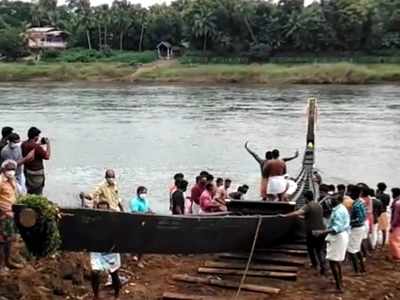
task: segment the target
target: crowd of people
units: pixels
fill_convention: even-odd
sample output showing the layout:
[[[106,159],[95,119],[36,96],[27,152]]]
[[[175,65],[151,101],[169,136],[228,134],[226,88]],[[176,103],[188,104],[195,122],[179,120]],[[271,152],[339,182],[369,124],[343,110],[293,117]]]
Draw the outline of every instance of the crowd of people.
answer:
[[[380,182],[375,190],[362,183],[355,185],[325,185],[318,173],[314,173],[314,179],[319,185],[319,201],[314,201],[314,194],[308,190],[304,195],[306,205],[294,212],[280,217],[301,217],[305,218],[307,247],[312,266],[319,269],[321,276],[327,273],[327,260],[335,280],[337,291],[343,292],[342,262],[348,258],[356,275],[365,275],[368,252],[385,245],[388,240],[390,254],[393,260],[400,262],[400,188],[391,189],[392,198],[386,193],[387,185]],[[0,272],[22,266],[12,261],[12,245],[16,233],[13,217],[12,206],[16,201],[18,195],[28,194],[41,195],[45,184],[44,160],[51,159],[51,147],[49,139],[40,137],[41,131],[35,127],[29,128],[26,141],[22,142],[20,136],[10,127],[4,127],[1,133],[0,152]],[[246,184],[240,185],[235,192],[231,190],[232,180],[228,178],[216,178],[207,171],[201,171],[189,189],[189,182],[182,173],[175,174],[168,190],[169,208],[173,215],[208,214],[227,212],[227,200],[243,200],[250,187]],[[91,193],[80,193],[83,207],[115,211],[126,211],[132,213],[154,213],[147,195],[149,190],[144,186],[138,186],[135,194],[124,207],[119,190],[115,171],[109,168],[104,175],[104,179]],[[263,160],[250,149],[247,142],[244,147],[258,161],[261,171],[260,195],[262,200],[276,200],[285,201],[291,187],[287,174],[286,162],[298,157],[298,150],[293,157],[280,159],[279,150],[267,151]],[[114,287],[115,298],[118,298],[122,282],[118,273],[121,263],[121,259],[118,253],[90,253],[94,299],[99,299],[100,275],[102,271],[108,271],[110,284]],[[133,256],[139,267],[143,267],[142,257],[140,253]]]
[[[18,133],[14,132],[14,129],[10,127],[3,127],[1,133],[2,137],[0,141],[0,245],[0,272],[3,272],[6,268],[13,269],[23,267],[19,264],[15,263],[12,259],[12,245],[15,240],[16,229],[14,224],[12,206],[16,201],[18,195],[22,195],[26,193],[38,195],[42,194],[45,183],[44,160],[50,159],[51,153],[51,148],[49,139],[45,138],[40,139],[41,131],[35,127],[28,128],[27,139],[21,143],[21,139]]]
[[[173,215],[217,213],[227,211],[226,204],[227,199],[243,200],[244,196],[250,188],[246,185],[241,185],[236,192],[229,192],[232,181],[228,178],[218,178],[214,180],[214,176],[208,172],[203,171],[195,178],[195,182],[188,195],[187,190],[189,184],[183,173],[178,173],[174,175],[174,181],[168,189],[169,199],[169,209]],[[116,172],[110,169],[105,171],[104,180],[90,193],[81,192],[80,196],[83,207],[117,211],[125,211],[122,203],[116,178]],[[106,270],[109,274],[109,283],[114,289],[114,294],[117,299],[123,279],[118,274],[118,270],[121,265],[121,259],[119,253],[90,253],[90,257],[92,270],[92,284],[95,300],[99,297],[100,273]],[[153,213],[150,202],[147,196],[148,189],[144,186],[139,186],[136,190],[136,194],[128,202],[126,211],[132,213],[140,213],[142,214]],[[142,254],[138,253],[131,258],[136,262],[138,267],[144,268],[144,262]]]
[[[400,188],[391,189],[392,199],[386,192],[387,187],[385,183],[378,183],[376,191],[364,183],[346,186],[342,185],[335,186],[320,183],[320,201],[314,201],[314,194],[308,190],[304,195],[306,204],[300,209],[290,214],[282,215],[282,217],[303,217],[306,225],[306,238],[307,248],[312,267],[318,268],[321,275],[326,275],[326,259],[329,263],[330,269],[335,280],[337,292],[343,292],[343,285],[342,264],[346,258],[350,261],[354,272],[357,276],[365,275],[367,269],[365,265],[370,251],[384,247],[389,233],[389,250],[391,259],[400,263]]]

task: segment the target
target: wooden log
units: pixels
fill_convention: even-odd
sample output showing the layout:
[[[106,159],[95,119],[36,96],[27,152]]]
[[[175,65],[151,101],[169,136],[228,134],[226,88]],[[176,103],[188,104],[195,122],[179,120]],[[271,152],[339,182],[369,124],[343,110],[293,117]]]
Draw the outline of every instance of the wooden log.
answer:
[[[298,250],[307,250],[307,246],[304,244],[281,244],[270,248],[279,249]]]
[[[179,293],[165,292],[164,291],[162,298],[162,299],[169,300],[228,300],[231,298],[223,297],[210,296],[200,295],[192,295]]]
[[[246,266],[246,263],[242,262],[233,262],[211,261],[206,261],[204,265],[205,267],[212,268],[236,269],[239,269],[244,270]],[[250,266],[250,270],[258,270],[273,271],[290,272],[294,273],[298,271],[298,268],[293,266],[287,266],[271,265],[255,264],[251,264]]]
[[[254,261],[260,262],[264,262],[274,264],[293,266],[304,266],[306,261],[298,258],[296,258],[284,256],[278,255],[280,256],[274,255],[254,255],[253,260]],[[244,254],[234,254],[229,253],[225,254],[221,254],[220,257],[226,259],[237,259],[246,260],[248,259],[248,255]]]
[[[254,277],[258,277],[275,278],[289,280],[296,280],[297,278],[297,274],[295,273],[284,272],[266,271],[253,270],[249,270],[246,274],[246,276]],[[244,270],[225,269],[211,268],[204,268],[200,267],[199,269],[198,267],[198,272],[202,274],[230,275],[241,276],[244,274]]]
[[[238,282],[223,280],[218,280],[210,278],[204,278],[200,277],[190,276],[186,274],[177,274],[173,275],[173,279],[177,281],[181,281],[191,283],[196,283],[209,285],[232,289],[236,289],[240,286]],[[243,284],[241,288],[243,290],[262,293],[271,294],[278,294],[280,291],[280,289],[267,286],[258,285],[252,284]]]
[[[308,254],[306,250],[287,249],[275,248],[270,248],[266,249],[258,249],[257,248],[256,253],[267,253],[265,254],[273,253],[289,255],[298,256],[307,256]]]

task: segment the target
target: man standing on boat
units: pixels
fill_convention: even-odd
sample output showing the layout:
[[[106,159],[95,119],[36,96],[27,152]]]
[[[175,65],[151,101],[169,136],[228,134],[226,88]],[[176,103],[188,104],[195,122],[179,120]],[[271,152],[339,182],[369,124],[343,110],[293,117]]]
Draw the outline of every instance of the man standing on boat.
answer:
[[[80,196],[82,200],[86,199],[94,202],[90,203],[86,203],[84,204],[92,207],[96,207],[96,203],[105,202],[109,204],[111,210],[118,211],[123,211],[123,209],[116,180],[115,171],[111,169],[107,169],[105,173],[105,178],[103,182],[96,188],[94,192],[89,194],[81,193]]]
[[[288,188],[288,183],[284,176],[287,172],[286,164],[283,160],[279,159],[280,154],[278,149],[272,150],[273,159],[267,162],[263,169],[263,173],[267,181],[267,198],[274,200],[277,196],[279,201],[283,201],[286,192]]]
[[[265,159],[263,159],[248,147],[248,140],[245,144],[245,148],[248,152],[258,163],[260,167],[261,173],[260,191],[260,195],[261,199],[266,200],[267,200],[267,179],[264,174],[264,169],[268,161],[272,160],[273,156],[271,151],[267,151],[265,154]],[[299,155],[299,151],[297,150],[294,156],[286,158],[283,158],[282,161],[287,162],[297,158]]]
[[[48,138],[42,138],[39,145],[39,139],[41,132],[37,127],[31,127],[28,131],[28,140],[23,142],[21,146],[22,152],[23,157],[25,157],[32,151],[34,151],[34,159],[24,164],[24,172],[26,181],[26,185],[27,193],[30,194],[42,195],[43,190],[45,183],[45,176],[44,165],[43,160],[49,160],[51,156],[51,149],[50,142]]]

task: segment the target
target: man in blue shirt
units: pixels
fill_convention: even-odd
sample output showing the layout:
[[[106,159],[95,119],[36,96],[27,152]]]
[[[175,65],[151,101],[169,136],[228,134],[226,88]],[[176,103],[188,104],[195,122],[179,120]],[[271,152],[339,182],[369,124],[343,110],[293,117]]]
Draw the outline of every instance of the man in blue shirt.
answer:
[[[152,213],[149,204],[147,197],[147,188],[143,186],[139,186],[137,189],[136,196],[132,198],[129,202],[129,212],[134,213],[141,213],[143,214]],[[137,266],[142,269],[144,268],[144,265],[142,261],[143,256],[139,252],[139,254],[133,256],[133,260],[137,261]]]
[[[327,255],[326,257],[329,262],[330,267],[335,280],[337,292],[343,293],[343,281],[341,263],[344,261],[349,240],[350,218],[348,211],[342,203],[343,201],[343,197],[339,195],[332,198],[331,202],[333,209],[329,220],[327,230],[317,230],[312,232],[317,236],[323,235],[327,235],[326,239],[327,243]]]
[[[147,188],[143,186],[138,186],[136,196],[130,200],[129,205],[129,212],[144,213],[151,213],[151,211],[148,200],[147,199]]]

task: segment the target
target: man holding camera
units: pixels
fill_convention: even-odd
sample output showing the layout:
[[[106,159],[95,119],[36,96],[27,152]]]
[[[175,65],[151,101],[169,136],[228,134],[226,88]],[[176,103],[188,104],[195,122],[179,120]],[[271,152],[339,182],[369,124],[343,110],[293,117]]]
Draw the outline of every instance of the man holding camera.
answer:
[[[31,127],[28,131],[28,140],[23,142],[21,146],[22,154],[24,157],[29,154],[33,149],[34,153],[34,159],[25,163],[24,168],[24,172],[26,180],[26,185],[27,193],[30,194],[42,195],[43,190],[45,183],[45,176],[44,165],[43,160],[49,160],[51,155],[51,151],[50,142],[48,138],[44,138],[40,139],[40,144],[39,140],[41,132],[37,127]]]

